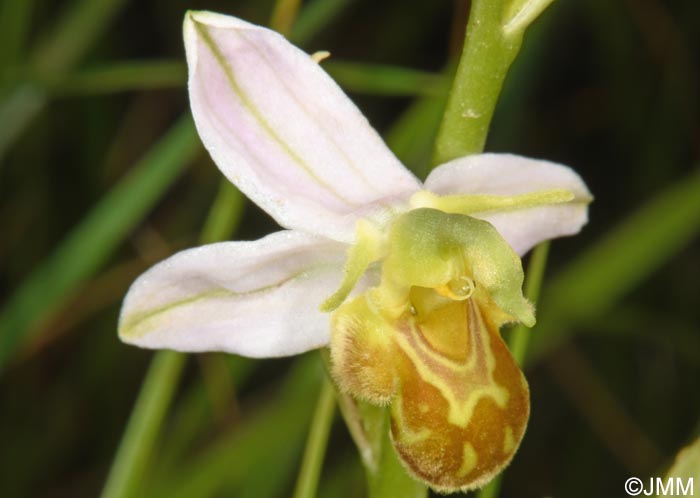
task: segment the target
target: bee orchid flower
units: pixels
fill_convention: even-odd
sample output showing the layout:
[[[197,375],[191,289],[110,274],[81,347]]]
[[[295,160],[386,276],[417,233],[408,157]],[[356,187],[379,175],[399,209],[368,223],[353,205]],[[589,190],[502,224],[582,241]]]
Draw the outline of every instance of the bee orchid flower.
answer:
[[[436,167],[423,184],[397,160],[360,112],[314,60],[273,31],[227,16],[206,12],[188,12],[184,24],[191,107],[199,135],[217,166],[241,191],[276,220],[285,229],[253,242],[226,242],[185,250],[154,266],[133,283],[123,303],[118,333],[123,341],[143,347],[195,352],[222,351],[252,357],[281,357],[330,345],[333,376],[339,389],[360,400],[391,407],[391,437],[398,456],[412,475],[442,492],[472,489],[483,485],[510,462],[523,436],[529,415],[529,394],[526,381],[500,336],[499,327],[508,322],[535,323],[534,308],[522,295],[523,272],[519,256],[543,240],[576,233],[586,223],[590,194],[578,174],[563,165],[506,154],[483,154],[460,158]]]

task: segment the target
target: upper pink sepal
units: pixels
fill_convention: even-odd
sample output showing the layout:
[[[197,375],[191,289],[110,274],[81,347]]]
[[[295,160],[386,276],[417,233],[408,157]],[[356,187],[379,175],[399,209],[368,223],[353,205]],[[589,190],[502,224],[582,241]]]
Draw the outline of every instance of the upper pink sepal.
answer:
[[[207,12],[189,12],[185,17],[184,31],[189,73],[189,90],[192,110],[200,136],[217,165],[229,179],[284,227],[322,235],[338,240],[352,241],[356,219],[397,203],[419,188],[419,182],[394,156],[355,106],[318,64],[275,32],[231,17]]]

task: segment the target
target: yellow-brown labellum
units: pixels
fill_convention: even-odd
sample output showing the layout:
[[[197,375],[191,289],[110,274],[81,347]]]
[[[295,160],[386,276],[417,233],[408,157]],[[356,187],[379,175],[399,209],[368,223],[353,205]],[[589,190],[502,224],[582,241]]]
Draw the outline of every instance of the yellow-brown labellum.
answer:
[[[411,306],[396,320],[387,319],[374,307],[370,294],[363,294],[344,304],[334,313],[331,349],[334,375],[341,388],[358,398],[377,404],[391,403],[391,436],[398,454],[409,472],[438,491],[451,492],[481,487],[509,463],[517,449],[525,431],[529,414],[529,393],[526,381],[500,336],[497,323],[491,316],[498,316],[498,311],[488,296],[478,292],[466,300],[452,300],[431,289],[415,287],[410,292]]]
[[[378,405],[391,405],[391,435],[395,450],[410,473],[440,492],[465,491],[483,486],[509,463],[523,438],[529,415],[529,393],[527,383],[500,336],[499,327],[505,323],[518,321],[530,327],[536,322],[532,306],[522,295],[523,270],[518,256],[490,223],[469,216],[420,207],[400,215],[393,221],[384,239],[364,224],[358,224],[357,243],[349,253],[344,282],[323,307],[332,310],[331,354],[333,375],[341,389],[359,399]],[[371,261],[381,261],[382,274],[379,284],[350,300],[344,301],[357,279]]]

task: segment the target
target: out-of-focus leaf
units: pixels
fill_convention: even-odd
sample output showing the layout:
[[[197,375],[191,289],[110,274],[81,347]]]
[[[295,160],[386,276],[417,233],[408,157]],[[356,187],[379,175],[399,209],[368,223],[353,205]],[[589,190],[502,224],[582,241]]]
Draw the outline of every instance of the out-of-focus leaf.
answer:
[[[72,73],[53,81],[50,79],[45,82],[51,94],[58,96],[75,95],[105,94],[124,91],[179,87],[184,87],[187,79],[185,63],[181,61],[159,60],[142,60],[138,61],[115,62],[101,67],[89,68]]]
[[[186,68],[184,62],[162,60],[144,61],[117,62],[101,67],[95,67],[78,71],[64,76],[48,77],[43,80],[43,84],[49,93],[55,96],[101,94],[135,90],[176,87],[184,87],[186,83]],[[330,60],[322,63],[325,70],[347,91],[365,94],[391,96],[441,96],[446,92],[448,81],[443,75],[397,66],[351,62],[339,60]]]
[[[385,139],[390,148],[404,164],[420,178],[424,179],[428,175],[430,159],[434,142],[447,99],[446,89],[442,96],[423,97],[413,102],[395,122],[386,135]]]
[[[679,478],[683,486],[688,486],[688,480],[692,481],[692,486],[700,486],[700,438],[696,438],[694,442],[681,450],[676,457],[673,464],[666,475],[666,479],[673,479],[677,486]],[[679,496],[681,494],[677,487]]]
[[[199,152],[201,148],[190,116],[181,119],[146,155],[119,184],[98,203],[93,209],[68,235],[45,261],[40,264],[12,295],[0,315],[0,369],[4,366],[14,352],[31,334],[33,325],[44,319],[81,283],[99,268],[174,181],[182,170]]]
[[[71,67],[93,47],[94,42],[124,5],[127,0],[74,0],[54,28],[39,44],[32,59],[32,65],[36,71],[49,73],[55,71],[63,71]]]
[[[47,102],[47,96],[44,90],[35,84],[29,83],[23,83],[10,91],[5,95],[0,95],[0,164],[7,148],[18,138],[20,134]]]
[[[174,406],[171,427],[168,432],[168,437],[160,448],[157,460],[154,464],[155,479],[162,478],[171,473],[176,465],[197,438],[211,430],[211,424],[215,423],[214,408],[206,387],[203,382],[197,382],[182,395],[178,404]],[[229,377],[233,380],[237,392],[246,385],[252,374],[262,363],[243,357],[214,353],[222,356],[229,368]],[[234,413],[228,413],[228,417],[233,417]]]
[[[311,424],[301,465],[297,480],[294,494],[294,498],[314,498],[317,494],[319,481],[325,457],[329,434],[334,418],[336,403],[335,387],[327,377],[323,383]]]
[[[444,76],[423,71],[393,66],[342,61],[336,61],[332,59],[321,64],[332,77],[348,91],[376,95],[399,96],[418,96],[422,95],[439,97],[444,94],[448,86],[447,80]]]
[[[152,442],[157,438],[161,423],[169,406],[177,386],[186,357],[184,354],[171,351],[156,352],[135,405],[105,486],[101,498],[124,498],[136,496],[147,467],[153,448]]]
[[[324,373],[317,353],[311,353],[298,360],[278,393],[226,433],[219,436],[190,461],[183,462],[181,468],[175,469],[158,482],[154,483],[153,490],[147,495],[156,498],[204,498],[214,496],[223,489],[229,490],[229,495],[234,496],[233,490],[242,490],[251,473],[259,472],[271,479],[268,461],[278,452],[292,451],[298,456],[301,452],[305,431],[313,410],[315,398],[319,392],[320,382]]]
[[[310,0],[301,11],[291,31],[290,40],[297,45],[305,46],[319,32],[325,27],[329,25],[345,8],[355,0]]]
[[[332,466],[328,470],[324,472],[324,478],[321,483],[318,494],[319,497],[328,498],[352,498],[360,496],[366,496],[366,484],[364,476],[364,470],[356,453],[344,455]]]
[[[28,69],[35,73],[52,77],[69,69],[85,55],[93,45],[95,40],[124,5],[126,0],[75,0],[55,26],[53,30],[40,41],[28,63]],[[0,160],[7,149],[21,134],[38,113],[42,110],[48,101],[45,91],[33,84],[18,80],[15,88],[11,87],[5,96],[0,94]],[[0,365],[3,360],[0,352]]]
[[[269,24],[271,28],[277,31],[285,36],[289,36],[292,28],[299,13],[301,4],[301,0],[277,0],[275,4]]]
[[[0,9],[0,67],[7,67],[16,63],[24,49],[26,35],[29,27],[29,22],[35,1],[31,0],[4,0]]]

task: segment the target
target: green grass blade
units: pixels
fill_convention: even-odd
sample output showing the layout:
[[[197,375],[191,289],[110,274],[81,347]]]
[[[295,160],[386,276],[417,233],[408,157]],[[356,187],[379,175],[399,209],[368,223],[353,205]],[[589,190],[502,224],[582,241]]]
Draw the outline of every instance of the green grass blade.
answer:
[[[364,475],[364,470],[356,453],[343,454],[330,469],[324,473],[324,478],[319,489],[319,496],[325,498],[345,498],[362,496],[366,496],[366,485]]]
[[[187,80],[187,71],[185,62],[165,60],[145,60],[139,61],[114,62],[102,67],[96,67],[72,73],[53,81],[47,80],[46,85],[51,95],[60,96],[105,94],[118,92],[140,90],[184,87]]]
[[[325,27],[329,25],[353,0],[310,0],[301,11],[291,31],[290,40],[294,43],[302,46],[307,45],[312,38]]]
[[[394,123],[386,135],[386,141],[389,147],[405,165],[421,179],[425,179],[429,171],[429,167],[434,141],[437,134],[447,99],[447,95],[445,91],[441,96],[433,97],[423,97],[415,101]]]
[[[106,260],[173,182],[182,170],[202,149],[190,117],[186,116],[180,119],[116,187],[102,199],[60,244],[48,258],[29,275],[11,297],[0,314],[0,370],[4,367],[12,355],[31,334],[32,326],[49,315],[76,287],[101,267]]]
[[[330,60],[321,63],[325,70],[348,91],[375,95],[398,96],[439,96],[443,94],[448,82],[443,76],[424,71],[393,66]]]
[[[202,378],[202,382],[196,382],[184,393],[180,396],[180,400],[177,405],[173,407],[171,421],[169,425],[168,437],[163,441],[153,468],[154,480],[165,479],[172,473],[177,464],[192,446],[193,442],[211,429],[211,424],[217,422],[211,400]],[[225,355],[225,359],[229,366],[229,374],[237,391],[246,386],[253,373],[261,366],[261,362],[239,356],[227,355],[223,353],[214,353],[218,355]]]
[[[4,155],[7,150],[21,134],[24,129],[29,125],[32,120],[43,108],[47,101],[47,96],[45,91],[38,85],[31,83],[22,83],[0,97],[0,165]]]
[[[278,453],[286,451],[300,452],[303,442],[304,430],[308,425],[314,405],[313,400],[318,394],[320,384],[324,374],[316,355],[310,354],[298,360],[279,391],[248,417],[223,434],[191,460],[182,464],[181,468],[176,469],[155,485],[153,490],[147,494],[154,498],[203,498],[213,496],[225,487],[230,490],[227,496],[236,496],[237,492],[252,473],[260,472],[270,479],[270,469],[265,464]]]
[[[292,28],[299,13],[301,4],[301,0],[277,0],[275,4],[269,24],[271,28],[277,31],[285,36],[289,36]]]
[[[4,0],[0,12],[0,67],[4,68],[16,64],[19,60],[21,55],[24,51],[29,23],[35,2],[34,0]]]
[[[231,237],[241,221],[246,200],[245,196],[232,184],[225,178],[221,180],[219,191],[210,209],[199,240],[203,243],[210,243],[225,240]]]
[[[46,79],[43,83],[49,93],[55,96],[66,96],[104,94],[127,91],[177,87],[186,85],[186,65],[179,61],[156,60],[153,61],[129,61],[113,63],[107,66],[82,70],[65,76],[59,76],[55,79]],[[325,70],[347,91],[371,95],[394,96],[440,96],[444,94],[448,83],[444,76],[414,69],[386,65],[330,60],[322,63]]]
[[[32,65],[34,70],[44,73],[67,70],[81,59],[93,46],[95,41],[107,27],[111,21],[125,4],[127,0],[75,0],[48,35],[40,42],[32,58]]]
[[[147,468],[158,433],[177,386],[186,358],[184,354],[168,351],[163,351],[155,354],[131,415],[104,489],[100,498],[124,498],[136,495]]]
[[[95,41],[126,2],[122,0],[76,0],[57,23],[54,28],[35,48],[27,64],[30,70],[44,78],[55,78],[71,68],[89,51]],[[10,85],[8,90],[1,95],[0,108],[0,160],[7,150],[41,111],[48,101],[44,88],[20,80]],[[20,32],[17,36],[23,36]]]
[[[325,379],[323,383],[312,421],[310,430],[299,476],[295,490],[294,498],[315,498],[322,466],[335,409],[336,401],[334,388],[329,379]]]

